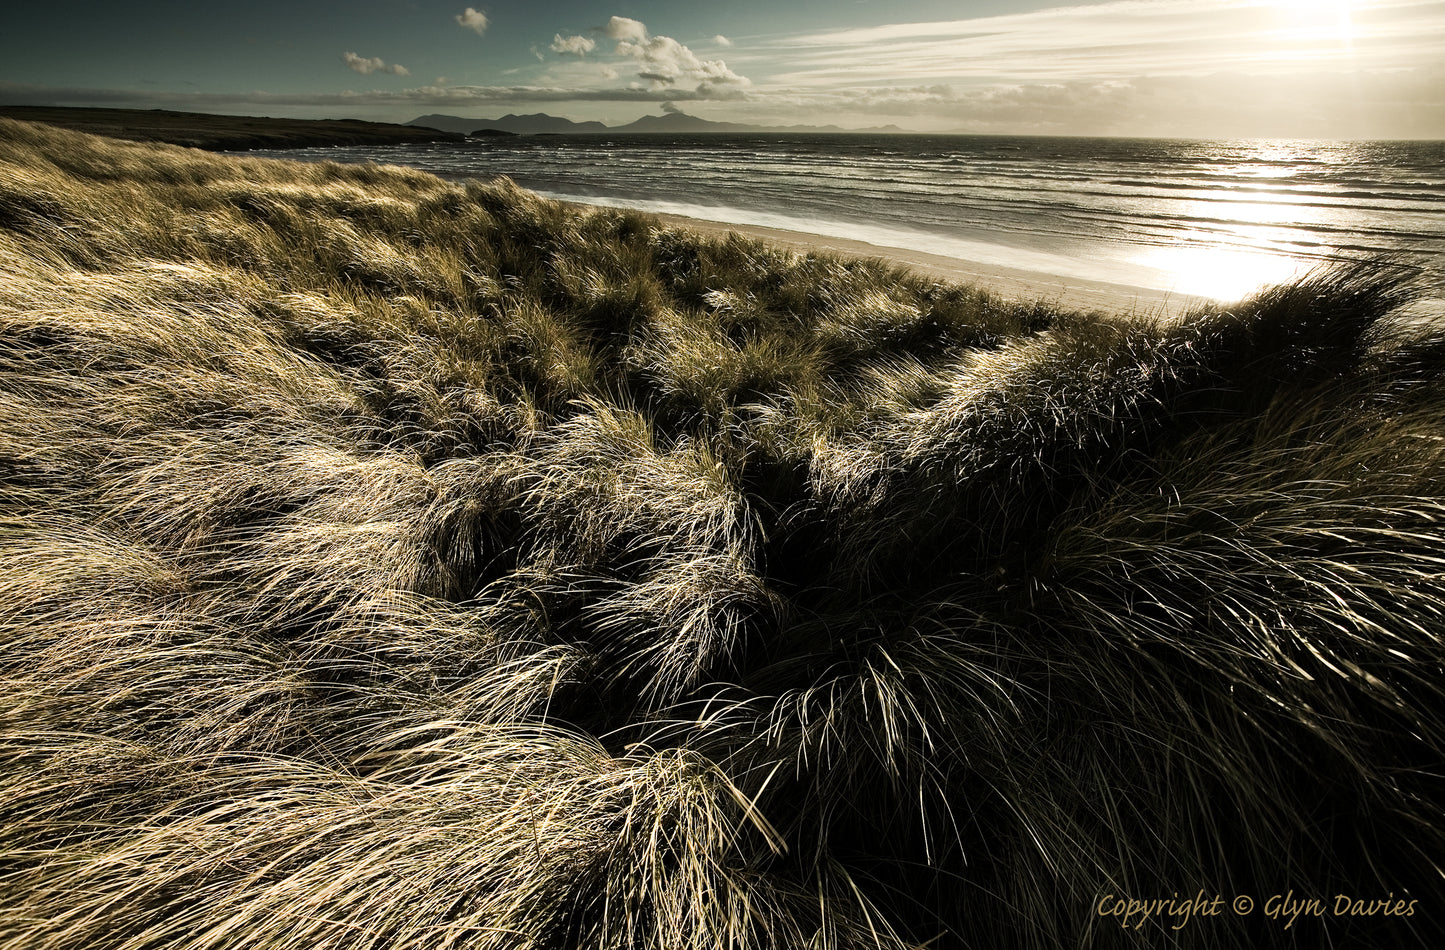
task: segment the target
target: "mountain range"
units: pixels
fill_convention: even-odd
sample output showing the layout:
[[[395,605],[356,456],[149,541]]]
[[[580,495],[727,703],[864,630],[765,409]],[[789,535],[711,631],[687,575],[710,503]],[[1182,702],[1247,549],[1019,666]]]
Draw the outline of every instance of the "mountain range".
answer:
[[[648,115],[625,125],[609,126],[597,121],[578,122],[542,113],[526,115],[508,114],[497,119],[468,118],[442,114],[423,115],[405,124],[452,132],[471,134],[481,132],[521,134],[658,133],[760,132],[817,133],[859,132],[874,133],[894,133],[906,131],[894,125],[861,129],[844,129],[836,125],[816,126],[771,126],[712,121],[680,112],[671,112],[661,115]]]

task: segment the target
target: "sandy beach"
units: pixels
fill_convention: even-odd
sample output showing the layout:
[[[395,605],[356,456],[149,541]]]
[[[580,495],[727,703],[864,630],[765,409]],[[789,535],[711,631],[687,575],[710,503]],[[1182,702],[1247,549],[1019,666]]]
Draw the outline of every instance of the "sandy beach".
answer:
[[[1032,301],[1041,300],[1080,310],[1152,316],[1178,316],[1209,300],[1205,298],[1122,284],[1061,276],[1043,272],[982,263],[910,249],[877,245],[857,240],[751,225],[738,225],[670,214],[656,215],[668,224],[718,235],[735,232],[792,248],[801,252],[822,251],[863,258],[878,258],[904,265],[917,272],[949,280],[976,285],[1002,296]]]
[[[1177,318],[1200,306],[1221,303],[1211,298],[1113,282],[1084,279],[933,254],[926,252],[804,232],[758,226],[725,223],[671,214],[655,215],[668,224],[717,235],[735,232],[792,248],[800,252],[822,251],[863,258],[878,258],[903,265],[917,272],[949,280],[975,285],[1002,296],[1027,301],[1040,300],[1083,311],[1097,311],[1128,316],[1161,316]],[[1445,318],[1445,296],[1428,292],[1398,311],[1396,321],[1415,322]]]

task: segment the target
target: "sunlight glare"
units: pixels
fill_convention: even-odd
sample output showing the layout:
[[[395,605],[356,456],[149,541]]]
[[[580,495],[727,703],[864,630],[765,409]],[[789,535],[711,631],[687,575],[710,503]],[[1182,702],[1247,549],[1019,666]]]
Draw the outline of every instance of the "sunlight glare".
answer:
[[[1354,11],[1364,5],[1364,0],[1267,0],[1268,5],[1279,10],[1287,24],[1283,34],[1289,40],[1297,42],[1332,42],[1345,46],[1351,46],[1355,38]]]
[[[1269,252],[1217,246],[1181,246],[1152,249],[1133,258],[1133,263],[1152,268],[1167,276],[1166,284],[1175,292],[1225,301],[1238,300],[1266,286],[1287,281],[1304,274],[1309,264],[1290,256]]]

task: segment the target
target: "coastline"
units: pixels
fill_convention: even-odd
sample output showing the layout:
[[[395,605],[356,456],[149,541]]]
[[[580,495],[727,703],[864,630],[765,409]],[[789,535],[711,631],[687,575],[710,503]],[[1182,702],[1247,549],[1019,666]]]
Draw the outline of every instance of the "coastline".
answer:
[[[1056,305],[1062,308],[1133,316],[1177,318],[1203,306],[1216,306],[1227,301],[1152,286],[1099,278],[1132,276],[1080,258],[1070,258],[1058,265],[1070,274],[1049,270],[1049,255],[1021,251],[1026,267],[970,258],[968,246],[939,248],[962,256],[783,227],[759,223],[733,223],[638,207],[668,226],[684,227],[713,236],[739,233],[800,252],[835,253],[850,257],[878,259],[908,268],[918,274],[971,285],[1005,298]],[[0,116],[134,141],[161,142],[220,151],[259,149],[284,150],[323,146],[379,146],[461,140],[463,135],[436,129],[352,120],[301,120],[149,110],[24,106],[0,106]],[[1445,311],[1438,280],[1428,296],[1410,307],[1412,313],[1437,315]],[[627,206],[605,200],[594,203],[567,196],[548,196],[583,209]],[[890,240],[884,231],[866,236]]]
[[[1002,297],[1030,303],[1038,301],[1083,312],[1102,312],[1117,316],[1177,319],[1202,307],[1228,305],[1234,301],[1109,281],[1088,279],[949,256],[821,234],[748,224],[733,224],[670,213],[648,212],[668,226],[686,228],[720,238],[734,232],[789,248],[800,253],[823,252],[858,258],[875,258],[903,266],[920,274],[971,285]],[[1401,308],[1395,319],[1403,323],[1420,323],[1445,319],[1445,293],[1429,289]],[[616,207],[566,202],[585,209]]]
[[[234,151],[345,146],[372,146],[465,140],[460,134],[422,127],[348,119],[311,120],[154,110],[11,105],[0,105],[0,117],[54,126],[80,132],[136,142],[160,142],[212,151]]]
[[[873,244],[864,241],[755,225],[733,224],[667,213],[650,213],[665,224],[721,237],[733,232],[777,244],[799,252],[825,252],[860,258],[875,258],[906,267],[918,273],[972,285],[1006,298],[1049,303],[1072,309],[1107,312],[1131,316],[1177,317],[1204,304],[1218,303],[1209,298],[1099,280],[1090,280],[945,256],[916,250]],[[570,202],[581,208],[591,209],[605,206]]]

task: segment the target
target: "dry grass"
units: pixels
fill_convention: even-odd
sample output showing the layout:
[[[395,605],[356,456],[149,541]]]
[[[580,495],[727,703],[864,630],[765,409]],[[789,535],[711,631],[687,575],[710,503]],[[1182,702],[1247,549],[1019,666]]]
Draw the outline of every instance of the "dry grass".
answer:
[[[743,239],[709,240],[628,212],[569,210],[505,183],[456,185],[405,170],[222,158],[0,122],[0,948],[790,948],[1427,946],[1445,922],[1445,616],[1445,327],[1391,321],[1410,294],[1409,276],[1381,262],[1328,273],[1174,323],[1123,322],[1009,303],[871,263],[790,254]],[[1190,895],[1398,896],[1420,901],[1413,917],[1223,918],[1126,932],[1094,911],[1103,895]]]

